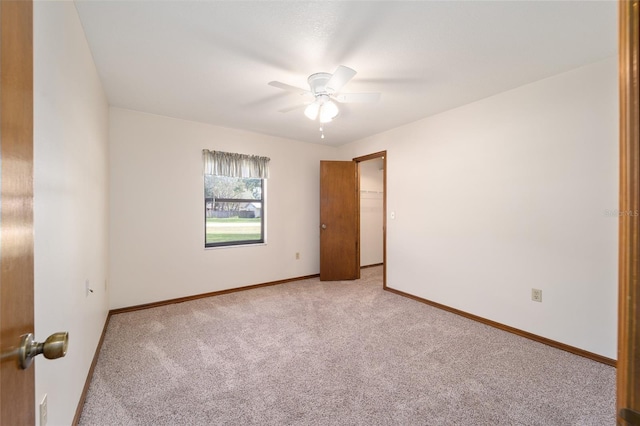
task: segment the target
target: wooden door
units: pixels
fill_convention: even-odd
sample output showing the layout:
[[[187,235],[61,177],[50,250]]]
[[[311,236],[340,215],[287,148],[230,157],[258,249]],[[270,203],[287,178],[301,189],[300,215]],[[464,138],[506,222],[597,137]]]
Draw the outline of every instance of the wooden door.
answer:
[[[0,425],[35,425],[35,401],[34,366],[25,370],[20,369],[15,353],[21,335],[34,331],[33,298],[33,175],[32,171],[33,127],[33,30],[31,1],[4,1],[0,1],[0,148],[1,152],[0,237],[0,351],[2,355],[0,365]]]
[[[359,230],[359,208],[357,163],[353,161],[320,161],[320,280],[325,281],[348,280],[358,279],[360,275]]]
[[[621,0],[619,4],[620,128],[620,207],[619,242],[619,322],[617,376],[617,412],[619,425],[640,425],[640,219],[639,215],[640,209],[640,75],[638,67],[640,60],[640,21],[639,14],[640,2]]]

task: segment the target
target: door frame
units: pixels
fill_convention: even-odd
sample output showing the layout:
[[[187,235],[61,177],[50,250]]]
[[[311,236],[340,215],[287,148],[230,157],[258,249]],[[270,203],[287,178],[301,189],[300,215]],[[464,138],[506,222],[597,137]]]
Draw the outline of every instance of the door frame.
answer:
[[[640,424],[640,290],[639,283],[640,263],[640,193],[640,131],[639,127],[640,103],[638,64],[640,60],[639,19],[640,2],[636,0],[619,0],[618,5],[619,65],[620,109],[620,130],[619,247],[618,259],[619,263],[618,349],[617,372],[617,424],[622,425],[631,425]]]
[[[358,169],[357,188],[358,200],[358,204],[357,208],[359,217],[357,221],[358,225],[357,236],[358,234],[358,251],[357,255],[360,256],[360,182],[359,163],[370,160],[381,158],[383,162],[383,289],[387,289],[387,272],[386,239],[387,217],[386,218],[387,204],[387,151],[385,150],[354,158],[352,159],[357,163]]]

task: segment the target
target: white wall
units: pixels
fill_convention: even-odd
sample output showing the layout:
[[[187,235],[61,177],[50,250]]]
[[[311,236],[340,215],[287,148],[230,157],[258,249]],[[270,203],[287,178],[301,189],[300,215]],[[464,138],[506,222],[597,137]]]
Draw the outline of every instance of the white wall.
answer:
[[[617,219],[605,216],[605,210],[617,209],[618,173],[617,61],[613,58],[512,90],[342,147],[342,159],[387,150],[387,208],[397,216],[387,222],[388,283],[390,287],[614,359],[616,358],[617,305]],[[543,289],[543,303],[531,302],[531,288]]]
[[[360,189],[360,226],[361,266],[365,266],[383,263],[383,198],[384,194],[383,163],[383,159],[377,158],[359,163]]]
[[[337,149],[326,146],[305,143],[193,122],[120,109],[113,107],[110,111],[111,210],[110,252],[111,308],[118,308],[318,273],[319,239],[319,160],[334,159]],[[204,249],[204,200],[201,149],[210,149],[271,157],[270,174],[266,190],[266,245]],[[295,259],[295,252],[301,252],[300,260]]]
[[[67,357],[52,361],[39,357],[36,361],[36,404],[40,403],[44,395],[48,394],[48,425],[67,425],[71,424],[107,314],[108,302],[105,286],[108,270],[108,106],[73,2],[34,2],[34,139],[35,335],[40,342],[55,331],[70,331],[70,340]],[[89,296],[85,296],[85,282],[88,278],[95,292]]]

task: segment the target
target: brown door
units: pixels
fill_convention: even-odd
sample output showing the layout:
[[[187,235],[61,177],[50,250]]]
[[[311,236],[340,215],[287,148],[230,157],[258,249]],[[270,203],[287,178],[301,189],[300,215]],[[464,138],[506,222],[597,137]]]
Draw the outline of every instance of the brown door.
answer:
[[[1,161],[0,266],[0,351],[2,355],[0,365],[0,425],[35,425],[35,401],[34,366],[25,370],[20,369],[15,353],[21,335],[32,332],[34,328],[33,305],[33,186],[32,182],[33,104],[32,1],[6,1],[0,1],[0,139]]]
[[[353,161],[320,161],[320,280],[324,281],[351,280],[360,278],[358,183],[357,163]]]
[[[619,242],[619,323],[617,377],[617,403],[618,425],[640,425],[640,254],[640,117],[640,73],[638,66],[640,59],[640,41],[639,37],[640,19],[639,15],[640,1],[619,1],[619,4],[620,125],[620,207]]]

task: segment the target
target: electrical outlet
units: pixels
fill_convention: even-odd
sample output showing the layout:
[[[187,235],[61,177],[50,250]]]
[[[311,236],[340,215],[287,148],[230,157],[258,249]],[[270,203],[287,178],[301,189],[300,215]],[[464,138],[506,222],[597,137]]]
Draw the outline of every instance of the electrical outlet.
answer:
[[[47,402],[47,394],[45,394],[39,408],[40,420],[40,426],[46,426],[48,417]]]
[[[542,290],[538,289],[532,289],[531,296],[532,301],[538,302],[542,302]]]
[[[300,258],[300,253],[298,252],[296,252],[295,257],[296,260],[299,260]]]

